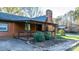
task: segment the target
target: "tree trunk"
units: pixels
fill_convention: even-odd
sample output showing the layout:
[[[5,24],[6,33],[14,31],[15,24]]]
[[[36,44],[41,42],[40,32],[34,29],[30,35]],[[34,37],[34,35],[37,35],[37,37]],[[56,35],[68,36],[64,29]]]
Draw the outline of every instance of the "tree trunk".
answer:
[[[77,19],[77,27],[79,33],[79,16]]]

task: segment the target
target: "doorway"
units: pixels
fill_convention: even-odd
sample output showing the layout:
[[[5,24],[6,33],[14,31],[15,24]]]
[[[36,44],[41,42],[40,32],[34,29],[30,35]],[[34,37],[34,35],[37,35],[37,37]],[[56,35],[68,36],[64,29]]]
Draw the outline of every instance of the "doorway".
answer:
[[[36,24],[36,30],[38,31],[42,31],[42,24]]]

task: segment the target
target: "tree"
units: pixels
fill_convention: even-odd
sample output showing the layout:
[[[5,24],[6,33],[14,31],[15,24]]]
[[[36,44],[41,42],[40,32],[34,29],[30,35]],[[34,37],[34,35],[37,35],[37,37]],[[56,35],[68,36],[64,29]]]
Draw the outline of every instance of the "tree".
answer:
[[[76,9],[75,7],[74,17],[75,15],[75,21],[76,19],[78,26],[79,24],[79,7],[77,7]]]
[[[75,18],[74,17],[74,11],[72,10],[67,13],[69,18],[68,19],[70,25],[68,26],[72,27],[73,22]]]
[[[74,14],[76,22],[77,22],[78,27],[77,27],[79,31],[79,7],[76,7],[75,10]]]
[[[38,7],[22,7],[23,10],[28,17],[33,18],[31,17],[36,17],[42,15],[42,9]]]
[[[20,7],[1,7],[0,10],[0,12],[5,12],[6,13],[18,15],[23,16],[24,14],[24,13]]]
[[[23,12],[24,10],[25,16],[26,16],[30,18],[37,17],[42,15],[42,11],[41,8],[37,7],[22,7]],[[26,30],[30,30],[30,24],[28,24],[24,27],[26,27]],[[27,23],[27,22],[26,21],[26,23]]]
[[[75,19],[79,18],[79,7],[76,7],[75,10],[74,14],[75,18]]]
[[[69,16],[71,21],[72,21],[76,18],[74,18],[75,14],[74,16],[74,11],[72,10],[68,12],[68,16]]]
[[[62,16],[58,16],[55,20],[56,23],[60,25],[62,18]]]
[[[68,15],[66,14],[65,13],[63,17],[64,19],[65,24],[67,27],[68,19]]]

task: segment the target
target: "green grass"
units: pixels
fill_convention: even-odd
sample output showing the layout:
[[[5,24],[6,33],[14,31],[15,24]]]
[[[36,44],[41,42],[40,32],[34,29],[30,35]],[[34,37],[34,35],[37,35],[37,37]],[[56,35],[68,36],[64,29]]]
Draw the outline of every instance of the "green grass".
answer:
[[[79,51],[79,46],[77,47],[76,47],[73,49],[71,50],[75,51]]]
[[[79,40],[79,36],[63,36],[57,35],[58,40],[59,39],[68,40],[70,39],[71,40]],[[79,51],[79,44],[78,46],[72,48],[68,51]]]
[[[69,49],[69,51],[79,51],[79,43],[78,45],[74,47]]]
[[[58,34],[57,35],[57,39],[61,39],[65,40],[63,39],[68,40],[79,40],[79,36],[62,36]],[[79,51],[79,45],[77,46],[76,46],[70,49],[70,51]]]
[[[74,40],[79,40],[79,36],[61,36],[62,38]]]

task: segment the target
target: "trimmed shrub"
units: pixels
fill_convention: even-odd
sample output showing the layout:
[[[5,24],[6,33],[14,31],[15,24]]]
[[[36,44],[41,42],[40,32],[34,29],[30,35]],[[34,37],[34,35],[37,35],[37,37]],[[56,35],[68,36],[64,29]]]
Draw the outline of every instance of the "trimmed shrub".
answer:
[[[43,33],[45,34],[45,40],[47,40],[51,39],[52,35],[51,37],[51,32],[47,32]]]
[[[34,33],[34,40],[38,42],[41,42],[45,40],[44,33],[39,31],[38,31]]]
[[[63,36],[65,35],[65,31],[62,29],[58,31],[58,35],[59,34]]]

